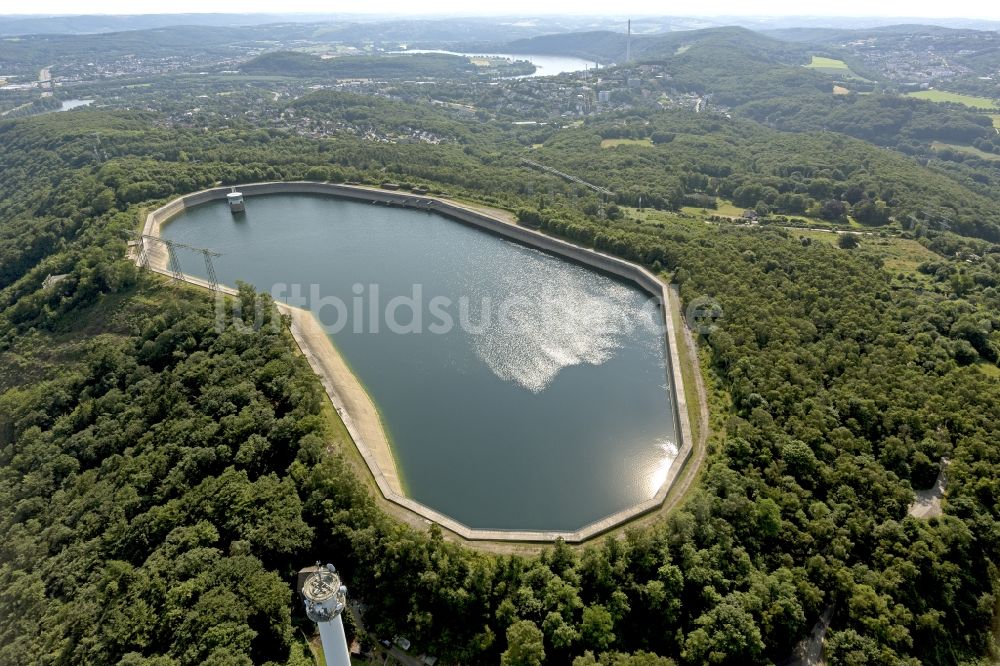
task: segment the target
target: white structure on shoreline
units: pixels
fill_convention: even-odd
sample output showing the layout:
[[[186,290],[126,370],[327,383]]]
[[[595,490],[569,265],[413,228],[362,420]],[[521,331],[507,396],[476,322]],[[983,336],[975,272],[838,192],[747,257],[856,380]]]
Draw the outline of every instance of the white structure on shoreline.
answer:
[[[314,566],[300,571],[301,590],[307,616],[318,625],[327,666],[350,666],[349,652],[341,614],[346,608],[346,589],[332,564],[323,566],[318,563]]]
[[[243,212],[245,208],[244,198],[242,193],[234,189],[233,191],[227,194],[227,198],[231,212],[234,213]]]

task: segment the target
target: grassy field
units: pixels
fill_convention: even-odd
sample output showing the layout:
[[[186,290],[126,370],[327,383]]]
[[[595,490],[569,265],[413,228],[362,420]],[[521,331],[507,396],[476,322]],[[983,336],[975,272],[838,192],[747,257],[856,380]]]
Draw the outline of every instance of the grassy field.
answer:
[[[1000,160],[1000,155],[983,151],[973,146],[969,146],[954,144],[950,144],[934,141],[931,145],[932,150],[937,151],[948,149],[963,153],[987,160]]]
[[[847,63],[841,60],[825,57],[813,55],[809,64],[805,65],[805,67],[830,75],[847,79],[854,79],[863,81],[868,80],[852,71]]]
[[[825,69],[850,71],[850,68],[844,61],[830,58],[813,55],[810,63],[805,67],[816,69]]]
[[[927,90],[906,94],[910,97],[937,102],[947,102],[961,104],[972,108],[992,110],[993,109],[1000,109],[996,101],[988,98],[968,95],[939,90]]]
[[[681,207],[681,213],[687,216],[706,220],[712,216],[717,216],[737,218],[740,223],[744,222],[743,214],[746,209],[739,207],[724,199],[718,199],[716,209],[710,209],[695,207]],[[846,225],[833,223],[825,220],[804,215],[787,215],[788,220],[797,220],[797,223],[789,223],[789,226],[796,226],[802,224],[823,229],[851,228],[868,229],[849,216]]]
[[[930,278],[916,269],[923,262],[941,258],[915,240],[895,237],[883,237],[867,234],[860,237],[860,246],[852,251],[862,255],[876,257],[881,260],[883,270],[895,276],[902,274],[909,279],[914,279],[922,283],[929,282]],[[839,234],[829,232],[808,230],[788,230],[796,238],[809,238],[816,242],[822,242],[836,246]]]
[[[991,115],[992,120],[995,128],[1000,129],[1000,114],[995,114],[997,115]]]
[[[692,207],[683,207],[681,211],[689,215],[693,215],[701,217],[707,217],[713,215],[742,218],[745,208],[737,207],[730,202],[723,199],[717,199],[717,208],[711,209]]]
[[[640,211],[638,208],[621,206],[621,209],[627,218],[635,221],[641,224],[651,224],[663,226],[672,225],[703,225],[704,221],[701,215],[696,215],[686,214],[682,209],[681,213],[666,211],[661,211],[649,208],[645,208]]]
[[[674,225],[681,224],[705,224],[713,216],[733,218],[733,224],[746,224],[743,214],[746,209],[735,205],[731,202],[724,199],[717,199],[717,208],[682,207],[678,213],[645,209],[640,212],[638,208],[621,207],[628,218],[644,224]],[[838,229],[856,229],[860,231],[869,231],[871,227],[865,227],[849,216],[847,224],[837,224],[824,220],[803,215],[787,216],[789,220],[798,220],[797,224],[803,224],[810,227],[819,229],[818,233],[828,236],[834,235],[822,230],[826,229],[832,231]],[[797,225],[790,223],[791,228]]]
[[[601,141],[600,148],[605,149],[624,145],[631,146],[652,147],[652,139],[647,138],[645,139],[605,139]]]
[[[1000,378],[1000,368],[989,362],[981,360],[974,365],[985,375],[996,378]]]

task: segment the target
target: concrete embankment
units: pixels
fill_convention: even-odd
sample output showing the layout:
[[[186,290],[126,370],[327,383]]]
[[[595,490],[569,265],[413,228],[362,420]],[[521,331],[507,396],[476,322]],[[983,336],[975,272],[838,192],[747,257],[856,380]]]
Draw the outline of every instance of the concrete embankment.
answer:
[[[668,309],[679,306],[663,281],[641,266],[519,226],[511,222],[453,201],[365,187],[301,181],[256,183],[237,187],[246,197],[280,193],[320,194],[375,204],[391,205],[432,211],[460,222],[632,281],[660,301],[666,333],[664,343],[672,387],[672,402],[678,453],[668,471],[664,482],[654,497],[574,531],[537,531],[473,529],[403,495],[389,443],[375,406],[312,314],[307,311],[280,305],[281,311],[291,315],[293,336],[326,390],[373,475],[385,499],[438,524],[462,538],[473,540],[541,542],[562,538],[569,542],[584,541],[659,507],[691,455],[693,445],[678,350],[679,338]],[[189,207],[225,198],[231,188],[219,187],[181,197],[150,213],[146,220],[142,234],[159,237],[160,225]],[[168,275],[166,251],[148,252],[150,268]],[[206,281],[186,275],[186,281],[207,288]]]

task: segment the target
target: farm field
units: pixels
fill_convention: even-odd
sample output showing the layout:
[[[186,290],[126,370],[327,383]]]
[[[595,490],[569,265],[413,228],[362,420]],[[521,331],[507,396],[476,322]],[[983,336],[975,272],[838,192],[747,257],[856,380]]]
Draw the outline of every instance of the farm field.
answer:
[[[938,90],[927,90],[911,93],[907,93],[907,96],[936,102],[948,102],[960,104],[973,108],[982,109],[1000,109],[996,101],[988,98],[962,94]],[[996,118],[993,123],[996,124]]]

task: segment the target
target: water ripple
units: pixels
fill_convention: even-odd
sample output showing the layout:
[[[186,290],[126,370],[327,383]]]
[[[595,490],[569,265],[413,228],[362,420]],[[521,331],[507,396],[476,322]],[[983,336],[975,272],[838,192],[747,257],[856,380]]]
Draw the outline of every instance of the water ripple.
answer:
[[[532,263],[521,274],[534,276],[535,282],[529,285],[505,272],[502,285],[493,285],[493,293],[502,292],[502,303],[492,312],[491,323],[481,335],[473,336],[473,345],[477,354],[499,379],[514,382],[535,393],[543,391],[564,368],[583,364],[600,365],[610,360],[637,326],[644,315],[641,294],[619,282],[580,266],[567,271],[565,263],[544,253],[513,246],[509,250],[528,255],[518,260]],[[511,258],[500,252],[493,260],[507,263]]]

